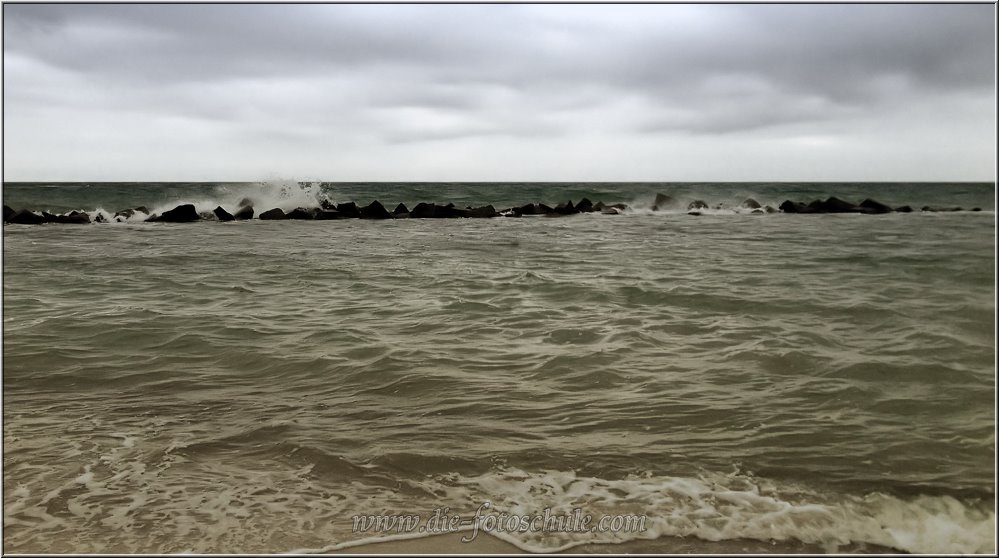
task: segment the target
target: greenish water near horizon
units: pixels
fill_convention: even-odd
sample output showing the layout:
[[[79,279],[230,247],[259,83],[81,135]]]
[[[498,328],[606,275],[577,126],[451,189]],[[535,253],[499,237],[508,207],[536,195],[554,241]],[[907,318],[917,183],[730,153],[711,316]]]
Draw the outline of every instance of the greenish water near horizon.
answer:
[[[335,201],[517,205],[580,199],[629,203],[637,209],[619,216],[373,221],[273,221],[3,226],[4,550],[8,552],[273,552],[316,549],[371,536],[349,530],[352,514],[429,513],[439,505],[469,516],[485,500],[499,513],[584,510],[593,514],[645,514],[650,520],[646,533],[516,534],[509,539],[529,550],[682,536],[707,541],[770,540],[777,551],[805,543],[831,550],[865,544],[918,553],[989,553],[995,551],[995,193],[993,184],[614,183],[586,184],[355,184],[6,185],[3,203],[16,207],[115,211],[138,205],[166,209],[189,201],[201,210],[251,197],[259,209]],[[832,195],[856,202],[868,196],[891,205],[980,207],[983,211],[873,215],[751,215],[736,208],[747,196],[775,206],[785,199],[807,201]],[[724,207],[700,216],[644,210],[658,192]]]

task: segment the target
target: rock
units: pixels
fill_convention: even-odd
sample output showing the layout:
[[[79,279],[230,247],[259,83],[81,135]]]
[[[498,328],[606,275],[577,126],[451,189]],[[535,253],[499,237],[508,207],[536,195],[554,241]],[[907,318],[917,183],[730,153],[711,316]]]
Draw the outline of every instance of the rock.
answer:
[[[874,200],[867,198],[859,204],[860,207],[869,209],[876,213],[889,213],[893,210],[888,206]]]
[[[550,214],[554,212],[553,208],[544,204],[539,203],[537,206],[538,212],[538,214],[546,214],[544,215]]]
[[[53,223],[58,222],[58,216],[50,213],[46,211],[42,211],[42,216],[45,223]]]
[[[316,210],[302,207],[298,207],[285,215],[285,219],[296,220],[314,220]],[[264,218],[262,214],[260,218]]]
[[[399,203],[393,211],[392,213],[395,215],[406,214],[410,213],[409,210],[404,203]]]
[[[557,205],[552,212],[552,214],[557,215],[570,215],[579,213],[575,207],[570,200],[563,204]]]
[[[531,203],[520,207],[513,208],[512,210],[517,216],[528,215],[534,215],[540,213],[535,204]]]
[[[771,206],[770,205],[766,205],[764,208],[764,211],[768,214],[777,212],[777,210]]]
[[[742,207],[752,209],[761,209],[761,204],[752,198],[748,198],[742,203]]]
[[[605,205],[602,201],[598,201],[597,203],[593,205],[593,211],[598,212],[602,211],[606,206]]]
[[[817,212],[830,213],[840,213],[857,212],[857,206],[851,203],[832,196],[820,203]]]
[[[389,219],[393,218],[392,214],[387,211],[387,210],[379,201],[375,200],[365,207],[360,210],[360,218],[365,219]]]
[[[703,213],[699,211],[693,210],[695,211],[688,211],[687,213],[688,215],[697,216],[701,216]]]
[[[700,200],[695,200],[689,204],[687,209],[689,210],[704,209],[708,209],[709,206],[704,201]]]
[[[17,224],[42,224],[46,222],[44,217],[28,210],[21,210],[12,216],[9,222]]]
[[[214,209],[214,213],[218,220],[223,222],[234,221],[235,217],[220,206],[219,206]]]
[[[346,218],[356,218],[360,217],[360,211],[354,202],[346,202],[336,206],[336,210],[342,215]]]
[[[425,203],[421,202],[414,207],[410,213],[411,218],[431,218],[435,217],[436,209],[436,205],[431,203]]]
[[[15,216],[17,212],[8,206],[4,205],[3,208],[3,222],[9,222]]]
[[[91,224],[91,219],[87,213],[76,211],[75,210],[69,213],[57,216],[56,222],[64,224]]]
[[[237,208],[249,207],[253,207],[253,202],[250,198],[246,197],[242,198],[244,199],[241,199],[237,206]]]
[[[621,212],[622,212],[628,209],[628,205],[623,203],[619,203],[608,206],[617,209]]]
[[[94,222],[99,223],[103,223],[107,222],[107,220],[104,216],[103,214],[98,213],[94,220]]]
[[[254,209],[252,205],[248,206],[241,206],[234,216],[235,220],[245,220],[252,219],[254,215]]]
[[[286,215],[282,209],[278,208],[275,208],[264,212],[259,215],[259,219],[264,220],[282,220],[286,219]]]
[[[913,211],[912,207],[908,205],[903,205],[905,206],[898,207],[893,210],[896,212],[901,212],[908,213]]]
[[[335,210],[322,210],[317,211],[315,215],[315,220],[336,220],[344,218],[342,214]]]
[[[205,211],[207,212],[201,212],[200,211],[199,216],[201,220],[209,220],[213,221],[218,219],[217,218],[216,216],[213,212],[209,212]]]
[[[175,207],[174,209],[163,212],[160,216],[148,219],[151,221],[179,223],[198,221],[200,217],[193,204],[185,204]]]
[[[674,208],[678,205],[678,201],[670,196],[658,192],[657,194],[652,207],[652,211],[658,211],[664,209]]]
[[[981,210],[981,208],[979,207],[975,207],[970,210],[973,212],[980,212]]]
[[[790,200],[786,200],[777,208],[781,211],[785,213],[809,213],[813,212],[809,207],[799,202],[794,202]]]
[[[324,198],[320,202],[320,209],[325,210],[336,210],[335,204],[329,200]]]
[[[479,207],[471,210],[471,217],[476,218],[492,218],[497,216],[498,214],[494,207],[490,204],[485,206]]]
[[[593,203],[589,199],[584,197],[575,205],[575,209],[580,213],[589,213],[594,211]]]

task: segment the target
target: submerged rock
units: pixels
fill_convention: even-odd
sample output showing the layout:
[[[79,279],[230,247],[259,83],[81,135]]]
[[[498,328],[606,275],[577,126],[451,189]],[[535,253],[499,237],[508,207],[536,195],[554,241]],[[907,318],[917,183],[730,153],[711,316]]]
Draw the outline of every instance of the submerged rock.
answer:
[[[234,221],[235,217],[223,208],[219,206],[214,209],[214,213],[218,220],[223,222]]]
[[[752,209],[761,209],[761,204],[752,198],[748,198],[742,203],[742,207]]]
[[[898,207],[893,210],[896,212],[908,213],[913,211],[912,207],[908,205],[903,205],[905,206]]]
[[[689,203],[687,209],[689,210],[708,209],[708,204],[702,200],[696,200]]]
[[[886,205],[871,199],[867,198],[860,203],[860,207],[865,208],[871,211],[871,212],[880,214],[883,213],[888,213],[892,212],[892,209]]]
[[[260,214],[259,219],[264,220],[282,220],[286,219],[286,215],[284,211],[280,208],[275,208],[264,212]]]

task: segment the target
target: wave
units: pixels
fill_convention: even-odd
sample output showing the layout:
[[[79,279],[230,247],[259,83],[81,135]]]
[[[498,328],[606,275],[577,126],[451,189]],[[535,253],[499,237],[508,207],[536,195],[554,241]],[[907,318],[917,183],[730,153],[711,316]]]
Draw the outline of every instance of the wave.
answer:
[[[820,546],[830,552],[856,545],[874,545],[912,553],[994,553],[995,514],[986,502],[965,502],[949,496],[917,496],[908,500],[876,492],[862,496],[822,494],[804,488],[777,484],[738,472],[726,475],[706,474],[698,478],[647,476],[612,480],[578,476],[572,471],[528,472],[512,469],[471,476],[452,475],[438,478],[426,487],[446,501],[491,502],[490,514],[535,515],[548,508],[552,514],[571,514],[577,507],[596,518],[605,515],[644,515],[647,519],[643,532],[534,533],[498,532],[490,533],[528,552],[557,552],[588,544],[612,544],[669,537],[692,537],[711,542],[742,540],[801,543]],[[379,536],[341,542],[323,548],[299,549],[293,552],[328,552],[364,544],[409,538],[410,534],[388,533]],[[474,509],[460,515],[474,517]]]

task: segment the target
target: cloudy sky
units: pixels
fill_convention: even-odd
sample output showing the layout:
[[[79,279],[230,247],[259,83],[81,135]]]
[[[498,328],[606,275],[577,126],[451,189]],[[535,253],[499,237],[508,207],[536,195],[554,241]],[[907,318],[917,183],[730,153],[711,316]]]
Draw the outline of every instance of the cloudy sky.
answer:
[[[993,180],[996,161],[994,5],[975,5],[4,5],[4,180],[251,180],[281,178],[340,180],[558,180],[581,181],[616,180]]]

